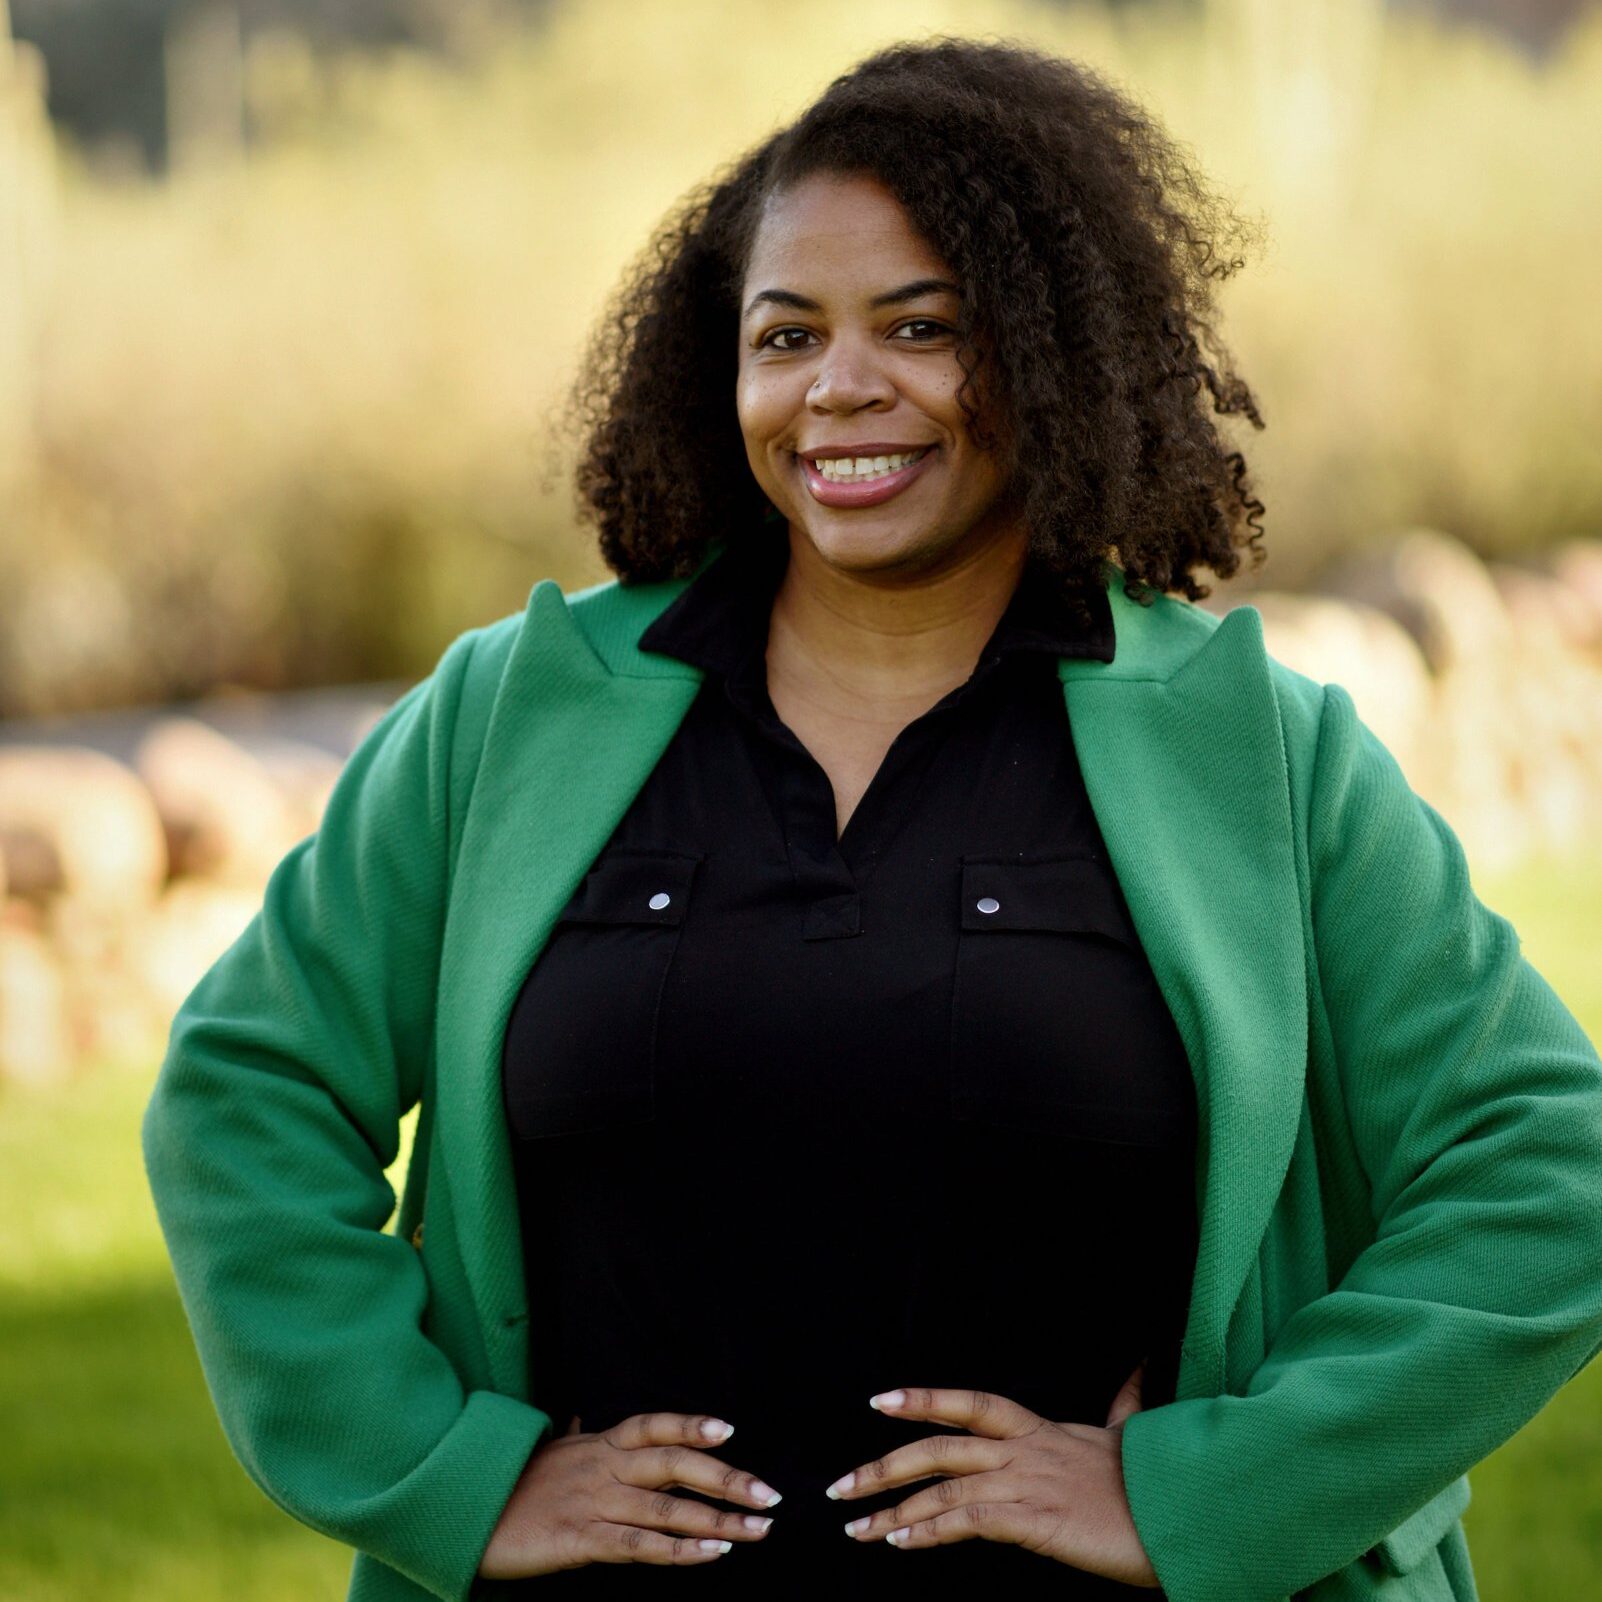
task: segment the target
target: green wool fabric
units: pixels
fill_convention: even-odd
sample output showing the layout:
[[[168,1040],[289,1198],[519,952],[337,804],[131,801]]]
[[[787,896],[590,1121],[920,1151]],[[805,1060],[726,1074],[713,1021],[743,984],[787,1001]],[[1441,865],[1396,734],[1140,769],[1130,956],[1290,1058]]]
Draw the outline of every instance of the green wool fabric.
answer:
[[[1255,608],[1216,617],[1166,595],[1138,606],[1107,565],[1117,642],[1114,662],[1060,660],[1066,708],[1097,822],[1198,1082],[1200,1242],[1175,1402],[1135,1414],[1123,1431],[1123,1473],[1138,1532],[1173,1602],[1475,1601],[1461,1517],[1471,1467],[1515,1432],[1602,1347],[1602,1060],[1499,917],[1475,897],[1459,843],[1357,716],[1347,691],[1300,676],[1266,655]],[[141,1133],[150,1187],[209,1390],[232,1449],[255,1484],[296,1519],[355,1548],[350,1602],[464,1602],[498,1592],[475,1569],[519,1472],[554,1422],[530,1400],[524,1256],[498,1082],[500,1041],[516,991],[574,887],[655,764],[699,689],[699,669],[636,650],[637,635],[688,581],[562,591],[542,580],[523,611],[463,634],[361,742],[336,783],[319,830],[289,851],[271,876],[260,911],[179,1008]],[[384,1171],[398,1156],[400,1119],[416,1106],[420,1116],[400,1209]]]

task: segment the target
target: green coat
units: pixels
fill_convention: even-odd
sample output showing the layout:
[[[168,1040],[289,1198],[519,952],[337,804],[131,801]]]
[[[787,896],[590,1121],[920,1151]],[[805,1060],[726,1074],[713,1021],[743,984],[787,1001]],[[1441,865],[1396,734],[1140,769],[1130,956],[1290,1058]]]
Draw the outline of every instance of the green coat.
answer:
[[[1138,607],[1109,567],[1117,658],[1058,662],[1073,736],[1107,850],[1198,1081],[1200,1243],[1175,1401],[1130,1418],[1122,1458],[1136,1527],[1173,1602],[1270,1602],[1287,1597],[1468,1602],[1475,1593],[1461,1524],[1470,1468],[1525,1424],[1602,1346],[1602,1061],[1500,918],[1475,899],[1458,842],[1356,715],[1348,693],[1297,674],[1265,655],[1259,612],[1242,606],[1221,619],[1169,596]],[[518,988],[563,905],[649,773],[697,693],[700,670],[635,648],[638,633],[685,585],[597,586],[570,597],[545,579],[522,612],[464,633],[364,739],[342,772],[318,832],[292,847],[270,877],[261,911],[183,1002],[141,1130],[149,1181],[210,1392],[231,1446],[256,1485],[297,1519],[355,1548],[351,1602],[457,1601],[496,1594],[474,1571],[514,1480],[553,1421],[526,1400],[529,1302],[498,1076],[503,1027]],[[422,1103],[395,1232],[388,1232],[401,1118]]]

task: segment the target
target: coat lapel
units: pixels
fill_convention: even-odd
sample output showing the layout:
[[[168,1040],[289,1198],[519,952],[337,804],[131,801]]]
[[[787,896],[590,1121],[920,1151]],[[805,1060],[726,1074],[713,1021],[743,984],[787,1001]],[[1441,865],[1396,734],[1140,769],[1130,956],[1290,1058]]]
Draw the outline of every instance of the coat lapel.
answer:
[[[1115,661],[1059,660],[1070,725],[1094,811],[1138,931],[1186,1048],[1198,1089],[1200,1243],[1178,1381],[1178,1399],[1223,1392],[1225,1331],[1286,1173],[1300,1115],[1307,1018],[1301,912],[1282,739],[1255,609],[1235,609],[1221,623],[1165,597],[1146,609],[1126,599],[1113,569]],[[550,580],[537,584],[497,692],[455,872],[442,959],[437,1057],[437,1159],[447,1163],[462,1262],[484,1332],[490,1384],[527,1400],[528,1305],[540,1288],[525,1285],[510,1143],[500,1092],[501,1043],[512,1003],[563,905],[616,826],[688,711],[703,676],[697,668],[635,649],[637,634],[689,581],[643,586],[600,586],[568,599]]]
[[[493,1388],[527,1401],[527,1308],[540,1287],[525,1286],[511,1147],[502,1101],[501,1052],[505,1027],[521,984],[562,908],[638,792],[694,699],[702,674],[687,664],[634,652],[630,672],[616,672],[593,650],[556,583],[537,584],[494,702],[454,876],[442,959],[436,1075],[438,1154],[446,1160],[463,1268],[479,1314]],[[635,635],[683,582],[621,596]]]
[[[1070,725],[1094,812],[1147,955],[1185,1046],[1197,1087],[1199,1247],[1177,1384],[1177,1400],[1224,1393],[1225,1338],[1231,1312],[1248,1279],[1290,1160],[1300,1119],[1307,1048],[1307,1000],[1302,915],[1283,740],[1256,608],[1236,608],[1217,624],[1180,603],[1160,598],[1150,610],[1126,599],[1117,580],[1110,585],[1117,642],[1114,663],[1060,660]]]

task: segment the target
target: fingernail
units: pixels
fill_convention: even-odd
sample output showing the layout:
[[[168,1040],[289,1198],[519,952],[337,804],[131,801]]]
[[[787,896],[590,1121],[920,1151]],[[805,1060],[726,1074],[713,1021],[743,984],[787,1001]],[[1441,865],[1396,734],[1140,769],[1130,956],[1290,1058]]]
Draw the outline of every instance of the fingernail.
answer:
[[[898,1408],[905,1404],[906,1398],[904,1390],[899,1389],[886,1393],[881,1393],[870,1398],[869,1406],[879,1410]]]
[[[775,1506],[782,1499],[781,1494],[763,1482],[759,1480],[753,1482],[752,1489],[753,1494],[767,1506]]]
[[[899,1546],[910,1533],[908,1527],[902,1527],[889,1533],[886,1537],[888,1543]]]
[[[867,1527],[872,1516],[865,1516],[846,1523],[844,1529],[848,1536],[854,1537]]]
[[[747,1529],[760,1532],[765,1532],[773,1522],[771,1518],[753,1515],[746,1515],[743,1519],[744,1524]]]
[[[722,1441],[727,1439],[732,1435],[734,1427],[725,1421],[713,1419],[703,1420],[700,1428],[701,1432],[707,1439],[715,1441]]]
[[[713,1551],[728,1552],[733,1544],[727,1540],[702,1539],[697,1542],[700,1549],[707,1552]]]
[[[827,1487],[826,1494],[830,1499],[838,1499],[845,1493],[851,1489],[854,1483],[854,1472],[846,1475]]]

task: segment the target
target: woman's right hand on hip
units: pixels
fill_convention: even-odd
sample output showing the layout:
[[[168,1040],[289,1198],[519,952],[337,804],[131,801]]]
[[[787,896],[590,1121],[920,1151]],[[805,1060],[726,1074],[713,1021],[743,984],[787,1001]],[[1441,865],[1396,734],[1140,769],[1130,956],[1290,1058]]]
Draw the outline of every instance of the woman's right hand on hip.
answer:
[[[576,1415],[563,1436],[548,1438],[531,1454],[491,1536],[477,1572],[488,1579],[516,1579],[599,1562],[693,1564],[716,1560],[736,1540],[760,1540],[772,1521],[764,1516],[730,1512],[667,1493],[677,1485],[745,1506],[770,1509],[780,1495],[761,1480],[708,1455],[708,1449],[727,1439],[733,1427],[709,1415],[651,1411],[632,1415],[606,1431],[582,1434]]]

